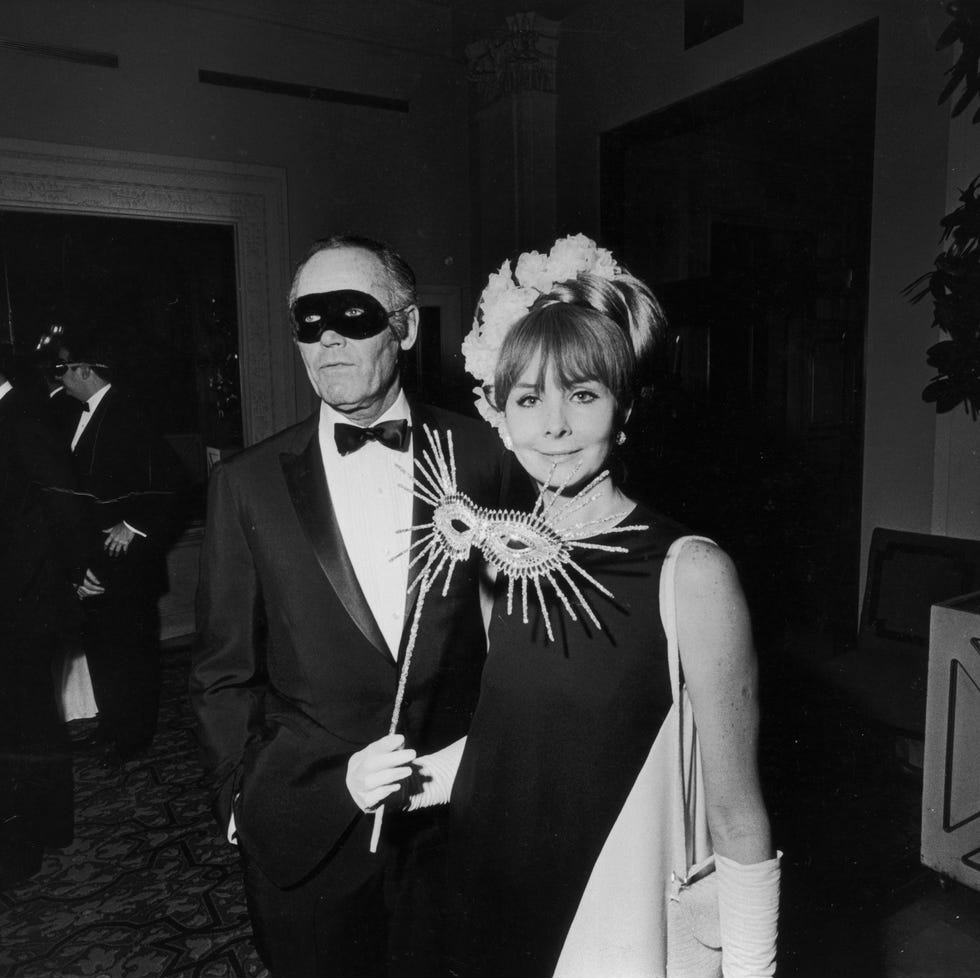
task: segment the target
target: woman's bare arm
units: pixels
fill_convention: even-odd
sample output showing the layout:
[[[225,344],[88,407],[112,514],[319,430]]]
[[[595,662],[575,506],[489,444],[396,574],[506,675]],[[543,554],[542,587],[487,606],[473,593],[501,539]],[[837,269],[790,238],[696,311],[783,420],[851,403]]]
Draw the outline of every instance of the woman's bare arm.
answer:
[[[773,856],[768,818],[760,789],[757,759],[759,718],[757,666],[747,605],[733,563],[719,547],[695,540],[682,549],[676,569],[677,630],[681,663],[692,704],[701,745],[709,823],[716,852],[741,864],[753,864]]]

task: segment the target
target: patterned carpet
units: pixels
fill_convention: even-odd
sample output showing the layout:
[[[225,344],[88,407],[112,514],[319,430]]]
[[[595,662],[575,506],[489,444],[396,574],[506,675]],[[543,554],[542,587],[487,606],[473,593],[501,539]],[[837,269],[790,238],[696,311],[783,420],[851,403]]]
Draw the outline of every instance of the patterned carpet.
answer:
[[[209,810],[198,766],[186,689],[188,651],[182,648],[164,654],[160,728],[148,757],[117,770],[104,770],[92,754],[75,756],[76,811],[74,844],[46,855],[41,869],[28,883],[0,892],[0,978],[226,978],[269,978],[252,947],[236,851],[220,837]],[[808,702],[804,688],[781,677],[782,711],[770,709],[763,753],[777,838],[784,849],[780,974],[787,978],[884,974],[876,961],[880,911],[921,869],[918,862],[918,808],[921,786],[891,777],[850,755],[884,756],[883,748],[868,749],[867,733],[857,737],[853,724],[835,726],[823,716],[826,704]],[[771,706],[781,701],[774,693],[767,698]],[[831,959],[844,958],[845,966],[831,965]]]
[[[98,758],[88,754],[75,757],[76,810],[74,843],[65,849],[47,853],[41,870],[29,882],[0,893],[0,974],[7,978],[131,978],[166,976],[209,978],[228,976],[268,977],[253,949],[236,851],[220,838],[210,813],[197,762],[186,695],[187,650],[166,652],[160,729],[148,756],[116,770],[101,769]]]

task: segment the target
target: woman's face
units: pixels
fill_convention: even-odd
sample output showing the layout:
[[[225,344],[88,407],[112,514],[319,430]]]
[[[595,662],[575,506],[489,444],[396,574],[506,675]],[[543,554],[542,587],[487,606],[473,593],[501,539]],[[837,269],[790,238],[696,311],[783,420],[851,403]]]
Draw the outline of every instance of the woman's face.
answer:
[[[515,454],[523,467],[538,483],[559,486],[580,482],[598,474],[607,459],[615,434],[616,401],[610,390],[599,380],[580,381],[567,388],[560,387],[552,366],[546,371],[543,390],[537,388],[540,365],[540,353],[531,361],[510,392],[504,408],[506,422]]]

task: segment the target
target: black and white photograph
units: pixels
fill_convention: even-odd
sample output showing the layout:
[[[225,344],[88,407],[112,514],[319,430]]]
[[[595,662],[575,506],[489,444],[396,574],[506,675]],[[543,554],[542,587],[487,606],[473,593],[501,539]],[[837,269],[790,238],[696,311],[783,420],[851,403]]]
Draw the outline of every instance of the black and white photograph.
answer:
[[[0,976],[14,978],[972,978],[980,974],[980,0],[103,0],[0,1]]]

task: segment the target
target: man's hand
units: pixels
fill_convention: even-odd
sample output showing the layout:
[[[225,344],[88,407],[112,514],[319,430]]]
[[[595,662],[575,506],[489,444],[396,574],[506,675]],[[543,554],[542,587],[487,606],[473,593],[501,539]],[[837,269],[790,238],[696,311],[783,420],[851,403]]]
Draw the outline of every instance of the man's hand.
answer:
[[[76,586],[76,593],[81,600],[88,598],[98,596],[104,593],[105,589],[90,568],[86,572],[82,583]]]
[[[400,734],[392,734],[379,739],[350,757],[346,779],[346,785],[355,803],[363,812],[371,812],[390,795],[400,788],[399,782],[411,774],[410,762],[416,758],[416,752],[411,749],[403,749],[404,737]]]
[[[131,543],[137,534],[123,522],[121,522],[102,532],[106,533],[106,539],[104,543],[104,549],[108,551],[111,556],[116,557],[126,554]]]

